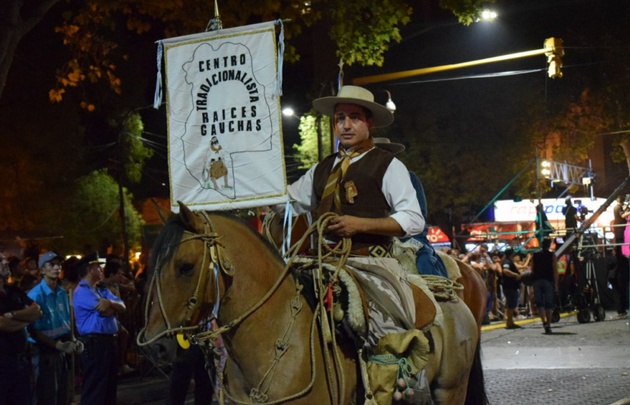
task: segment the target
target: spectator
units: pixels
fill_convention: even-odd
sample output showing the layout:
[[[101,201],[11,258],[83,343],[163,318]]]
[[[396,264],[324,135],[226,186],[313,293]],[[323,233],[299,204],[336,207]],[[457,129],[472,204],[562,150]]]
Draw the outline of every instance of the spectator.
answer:
[[[555,230],[548,219],[545,211],[544,206],[540,200],[536,207],[536,225],[535,223],[536,230],[536,234],[539,244],[542,243],[542,239],[549,236]]]
[[[104,283],[110,291],[123,301],[128,311],[133,307],[129,302],[130,295],[133,295],[134,305],[138,296],[133,283],[126,276],[123,271],[120,263],[116,261],[110,261],[105,265],[104,272],[105,279]],[[126,358],[129,342],[130,334],[128,330],[123,324],[120,319],[117,319],[119,328],[118,335],[118,344],[120,359],[120,365],[119,374],[127,374],[135,370],[126,363]]]
[[[186,350],[179,348],[177,357],[173,363],[172,368],[169,385],[169,396],[167,401],[167,405],[184,405],[191,379],[194,379],[194,405],[200,405],[211,404],[213,399],[213,394],[214,388],[211,376],[214,376],[214,364],[210,358],[208,363],[200,345],[192,345]]]
[[[22,291],[18,287],[5,284],[11,274],[5,256],[0,253],[0,404],[21,405],[31,404],[32,398],[31,362],[27,339],[26,326],[40,318],[42,314],[39,306]]]
[[[578,215],[576,207],[572,203],[571,197],[567,197],[565,200],[565,207],[563,207],[562,212],[565,217],[565,224],[566,236],[573,232],[577,229],[577,225]]]
[[[630,264],[628,258],[620,254],[616,254],[612,257],[612,261],[608,266],[608,281],[617,295],[618,296],[617,305],[617,314],[619,318],[623,318],[627,317],[628,303],[629,268]]]
[[[81,403],[91,405],[107,405],[116,403],[118,363],[119,358],[117,350],[116,337],[118,330],[116,315],[125,311],[125,306],[122,300],[116,296],[104,286],[99,285],[103,278],[103,271],[100,260],[95,256],[91,256],[83,260],[79,268],[79,275],[81,279],[74,293],[73,305],[75,313],[76,328],[86,349],[80,354],[84,373],[81,391]]]
[[[516,329],[521,327],[514,322],[515,311],[518,306],[519,300],[520,278],[520,274],[513,260],[514,258],[514,249],[505,249],[504,256],[502,261],[503,291],[505,298],[505,308],[506,329]]]
[[[613,220],[611,224],[613,227],[613,231],[615,238],[615,249],[621,251],[621,246],[624,242],[624,232],[626,223],[626,219],[623,215],[627,210],[628,208],[625,204],[625,197],[621,195],[616,198],[617,203],[613,209]]]
[[[70,359],[68,355],[82,350],[82,343],[72,341],[68,294],[60,285],[60,275],[62,258],[53,252],[47,252],[40,256],[38,267],[43,277],[40,283],[33,288],[27,295],[42,308],[43,316],[31,325],[29,329],[31,336],[35,341],[38,355],[38,370],[35,383],[35,396],[37,404],[46,405],[68,405],[73,395],[73,388],[70,384],[72,380],[68,378],[70,373]]]
[[[77,266],[80,260],[75,256],[71,256],[62,263],[61,278],[62,287],[71,295],[78,284],[79,279]]]
[[[542,250],[534,253],[533,258],[534,295],[537,312],[541,319],[546,334],[552,334],[550,325],[552,314],[554,307],[554,292],[558,293],[558,283],[557,260],[555,255],[550,251],[551,243],[551,239],[545,238],[542,243]]]
[[[7,258],[9,265],[10,273],[10,277],[7,284],[14,285],[19,285],[22,278],[27,273],[22,266],[20,259],[15,256],[12,256]]]
[[[533,275],[530,264],[532,256],[530,253],[524,254],[523,252],[515,253],[513,261],[519,271],[521,284],[520,302],[520,306],[524,308],[524,314],[528,317],[535,314],[535,309],[533,293]]]
[[[18,286],[23,292],[27,293],[39,283],[39,280],[33,275],[29,273],[26,273],[21,279]]]

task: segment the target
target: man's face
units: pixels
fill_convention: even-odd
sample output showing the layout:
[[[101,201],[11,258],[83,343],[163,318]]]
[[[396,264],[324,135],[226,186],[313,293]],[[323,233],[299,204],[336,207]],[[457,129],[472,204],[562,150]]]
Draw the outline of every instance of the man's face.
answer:
[[[100,264],[90,264],[89,270],[88,270],[91,274],[94,280],[98,282],[103,280],[104,279],[103,268]]]
[[[58,259],[54,259],[45,263],[41,269],[42,276],[47,279],[56,280],[59,278],[61,270],[61,264]]]
[[[364,141],[369,138],[369,130],[373,125],[373,120],[366,117],[366,112],[363,107],[353,104],[338,104],[335,109],[334,122],[335,133],[344,149],[350,149],[355,147]]]

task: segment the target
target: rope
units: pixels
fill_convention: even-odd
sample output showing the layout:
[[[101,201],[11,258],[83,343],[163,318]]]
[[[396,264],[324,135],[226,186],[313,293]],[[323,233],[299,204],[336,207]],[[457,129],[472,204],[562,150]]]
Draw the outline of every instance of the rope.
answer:
[[[344,239],[332,247],[325,242],[325,233],[328,223],[338,214],[326,213],[317,222],[310,226],[305,234],[287,253],[289,258],[279,276],[265,295],[241,315],[232,321],[213,330],[202,331],[190,334],[190,340],[196,344],[208,343],[213,346],[218,336],[234,328],[262,306],[278,289],[287,276],[292,266],[299,255],[298,248],[311,233],[318,232],[318,275],[316,286],[318,291],[319,303],[315,309],[310,331],[310,339],[311,379],[304,389],[290,396],[269,402],[267,394],[280,359],[288,349],[288,338],[301,308],[300,296],[302,287],[298,284],[296,288],[296,295],[291,303],[292,318],[281,338],[276,341],[276,353],[272,363],[257,387],[250,392],[250,399],[262,405],[272,405],[289,401],[303,396],[313,387],[316,375],[315,364],[315,331],[318,320],[321,324],[322,346],[333,404],[341,403],[345,385],[342,364],[336,343],[335,334],[331,334],[333,344],[332,357],[325,341],[325,331],[327,316],[323,299],[333,283],[325,287],[321,278],[324,262],[337,263],[332,279],[335,283],[339,272],[346,262],[351,250],[351,239]],[[225,274],[232,275],[233,271],[229,262],[221,254],[223,246],[219,242],[221,237],[214,231],[208,213],[202,212],[197,214],[203,217],[205,229],[203,234],[197,234],[187,231],[190,235],[181,239],[180,244],[190,241],[199,240],[204,241],[204,253],[202,261],[202,267],[195,290],[189,301],[186,317],[190,321],[190,316],[198,304],[201,285],[210,272],[205,270],[214,264],[215,270],[215,283],[219,284],[217,267],[220,267]],[[151,280],[149,292],[145,306],[145,319],[148,319],[153,286],[157,294],[157,300],[167,329],[146,341],[146,326],[141,329],[136,339],[139,346],[145,346],[171,334],[199,331],[199,325],[184,327],[172,328],[165,309],[161,286],[156,271]],[[231,396],[220,379],[221,396],[224,392],[228,399],[236,403],[252,403],[239,401]],[[215,300],[220,300],[218,285]],[[338,376],[338,380],[333,380],[332,371]],[[331,256],[335,256],[336,260],[332,261]],[[217,306],[213,312],[218,312]],[[210,251],[210,260],[207,259]]]
[[[427,283],[428,287],[438,301],[452,301],[458,298],[456,291],[462,291],[464,287],[460,284],[449,279],[444,277],[433,275],[420,275]]]

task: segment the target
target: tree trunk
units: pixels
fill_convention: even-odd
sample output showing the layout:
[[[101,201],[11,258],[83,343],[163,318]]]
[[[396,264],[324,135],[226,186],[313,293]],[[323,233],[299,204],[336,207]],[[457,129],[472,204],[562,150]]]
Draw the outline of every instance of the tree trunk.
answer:
[[[28,4],[26,8],[23,0],[2,0],[0,3],[0,98],[2,97],[3,91],[6,86],[7,77],[20,41],[32,28],[42,20],[51,7],[61,0],[37,0],[35,5]]]

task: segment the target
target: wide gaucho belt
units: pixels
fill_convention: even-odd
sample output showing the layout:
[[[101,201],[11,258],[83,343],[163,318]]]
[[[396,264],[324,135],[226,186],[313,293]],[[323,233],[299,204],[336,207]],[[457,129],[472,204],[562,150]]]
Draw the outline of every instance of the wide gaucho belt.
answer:
[[[391,247],[393,246],[390,244],[378,244],[374,245],[369,245],[365,246],[361,245],[355,248],[354,245],[350,254],[353,256],[383,257],[392,258]]]

